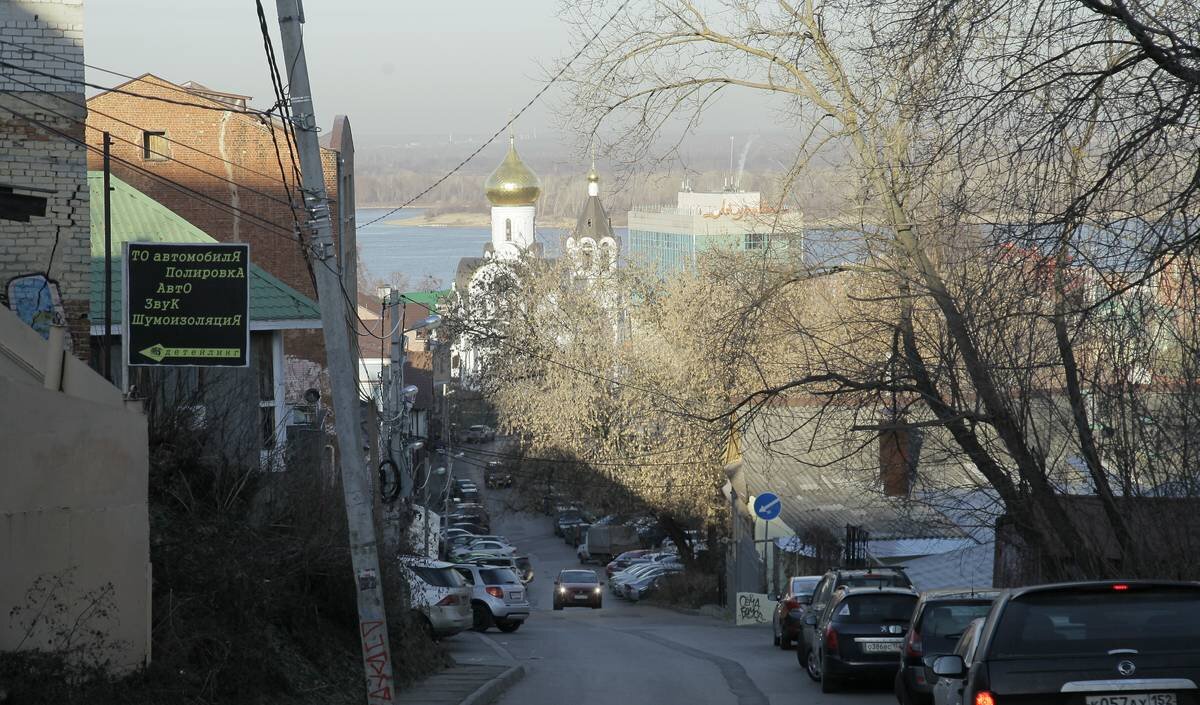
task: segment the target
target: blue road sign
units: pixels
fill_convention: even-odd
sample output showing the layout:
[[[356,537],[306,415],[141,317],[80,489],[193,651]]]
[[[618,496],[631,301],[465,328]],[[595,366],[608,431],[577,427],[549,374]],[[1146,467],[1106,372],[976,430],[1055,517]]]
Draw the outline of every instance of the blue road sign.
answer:
[[[758,496],[754,502],[754,510],[756,515],[760,518],[768,521],[776,518],[781,514],[782,505],[780,497],[773,493],[767,492]]]

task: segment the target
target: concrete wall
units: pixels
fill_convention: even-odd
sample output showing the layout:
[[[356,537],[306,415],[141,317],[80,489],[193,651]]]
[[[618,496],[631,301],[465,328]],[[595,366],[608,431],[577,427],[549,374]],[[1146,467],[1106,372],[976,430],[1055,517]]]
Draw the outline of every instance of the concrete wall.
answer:
[[[118,666],[132,667],[149,659],[151,594],[148,529],[147,490],[149,464],[145,416],[127,409],[115,389],[78,360],[67,358],[64,392],[45,389],[41,381],[46,352],[40,337],[7,310],[0,313],[0,476],[0,615],[0,651],[15,649],[24,639],[24,648],[48,647],[48,635],[38,631],[26,640],[20,620],[7,619],[11,609],[27,605],[27,592],[39,577],[69,577],[70,582],[53,600],[67,606],[71,621],[82,607],[79,596],[112,584],[114,614],[93,626],[109,626],[109,638],[123,647],[111,655]]]
[[[0,40],[0,59],[21,68],[4,70],[0,80],[0,183],[14,186],[16,193],[46,196],[46,214],[26,222],[0,220],[0,301],[6,305],[8,284],[13,278],[31,274],[46,274],[55,285],[56,312],[65,317],[71,334],[70,351],[82,360],[89,358],[88,313],[90,242],[84,130],[83,0],[0,0]],[[49,193],[22,191],[21,187],[44,189]]]

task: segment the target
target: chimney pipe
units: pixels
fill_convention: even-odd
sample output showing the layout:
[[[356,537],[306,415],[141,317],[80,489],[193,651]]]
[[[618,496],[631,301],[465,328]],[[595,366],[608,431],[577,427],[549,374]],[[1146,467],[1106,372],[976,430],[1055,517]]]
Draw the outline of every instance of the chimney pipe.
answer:
[[[62,382],[65,326],[60,321],[56,321],[50,325],[44,378],[44,387],[49,390],[60,391]]]

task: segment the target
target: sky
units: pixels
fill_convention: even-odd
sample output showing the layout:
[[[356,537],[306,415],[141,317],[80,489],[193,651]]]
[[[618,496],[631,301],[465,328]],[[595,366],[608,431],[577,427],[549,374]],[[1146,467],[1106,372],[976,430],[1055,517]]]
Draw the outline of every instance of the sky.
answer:
[[[305,46],[318,117],[326,128],[336,114],[348,114],[359,144],[384,142],[393,135],[490,134],[541,88],[547,77],[546,66],[570,52],[570,29],[558,16],[564,0],[305,0]],[[91,65],[132,75],[149,72],[175,82],[193,80],[217,90],[252,95],[255,107],[269,106],[272,93],[254,0],[85,0],[85,57]],[[523,116],[518,127],[523,132],[550,130],[556,126],[551,103],[541,102]],[[746,128],[745,115],[727,107],[715,111],[706,129]],[[88,69],[88,81],[110,87],[124,79]],[[274,0],[263,0],[272,37],[279,38]],[[545,97],[554,100],[554,88]]]

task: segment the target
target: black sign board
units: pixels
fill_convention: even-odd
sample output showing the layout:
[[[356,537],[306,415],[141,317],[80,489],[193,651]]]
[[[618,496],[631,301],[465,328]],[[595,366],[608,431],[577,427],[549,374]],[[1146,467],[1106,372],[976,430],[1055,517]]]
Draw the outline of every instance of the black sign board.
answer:
[[[123,340],[127,363],[132,366],[247,366],[249,359],[249,249],[247,244],[205,243],[126,243],[124,250]]]

